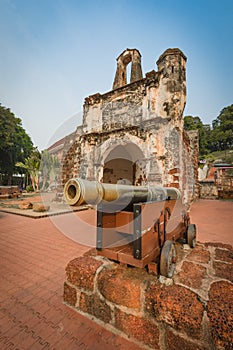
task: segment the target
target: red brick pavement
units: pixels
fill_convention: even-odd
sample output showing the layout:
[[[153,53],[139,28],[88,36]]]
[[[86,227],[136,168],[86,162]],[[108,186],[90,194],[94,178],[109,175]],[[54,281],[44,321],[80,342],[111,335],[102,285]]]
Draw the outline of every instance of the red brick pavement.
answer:
[[[95,350],[110,350],[114,349],[125,350],[140,350],[138,346],[121,337],[110,332],[62,304],[63,284],[65,280],[65,267],[70,260],[82,254],[89,249],[80,245],[67,238],[55,228],[49,218],[37,219],[32,219],[12,214],[0,213],[0,350],[24,350],[28,349],[37,350],[62,349]]]
[[[88,319],[80,315],[73,310],[62,304],[63,284],[65,280],[65,267],[70,260],[83,254],[89,249],[74,242],[62,234],[53,224],[49,218],[35,219],[0,212],[0,350],[8,350],[42,350],[56,349],[61,350],[66,349],[71,350],[75,349],[82,350],[140,350],[138,346],[121,337],[110,332]],[[191,221],[197,225],[198,231],[198,240],[204,242],[210,241],[233,244],[233,223],[232,216],[233,202],[227,202],[202,200],[193,204],[191,210]],[[93,211],[80,213],[88,221],[93,222]],[[63,220],[61,215],[58,220]]]
[[[233,201],[211,200],[199,200],[192,205],[191,210],[191,222],[196,224],[197,228],[197,237],[198,241],[203,242],[211,242],[229,244],[233,246]]]

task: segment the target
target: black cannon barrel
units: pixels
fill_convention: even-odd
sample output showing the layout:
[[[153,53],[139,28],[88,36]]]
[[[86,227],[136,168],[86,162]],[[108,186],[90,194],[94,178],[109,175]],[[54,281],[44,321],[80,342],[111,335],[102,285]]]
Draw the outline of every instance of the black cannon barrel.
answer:
[[[91,181],[78,178],[67,180],[64,189],[64,196],[68,204],[72,206],[79,206],[85,204],[91,204],[95,205],[102,202],[106,202],[113,203],[111,202],[124,203],[135,203],[155,201],[165,201],[168,197],[171,199],[176,199],[180,198],[180,192],[176,188],[170,187],[165,188],[161,186],[138,186],[118,184],[113,184],[101,183],[97,181]]]

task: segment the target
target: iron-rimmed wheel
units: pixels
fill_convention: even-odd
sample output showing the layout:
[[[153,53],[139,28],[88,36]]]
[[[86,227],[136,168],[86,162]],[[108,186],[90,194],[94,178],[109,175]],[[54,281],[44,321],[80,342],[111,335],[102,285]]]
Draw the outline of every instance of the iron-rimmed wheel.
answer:
[[[196,245],[196,226],[195,224],[191,224],[188,226],[187,233],[187,242],[191,248],[194,248]]]
[[[161,252],[160,261],[160,274],[163,276],[170,278],[173,276],[175,270],[176,262],[176,248],[174,242],[170,240],[166,240],[164,244]]]

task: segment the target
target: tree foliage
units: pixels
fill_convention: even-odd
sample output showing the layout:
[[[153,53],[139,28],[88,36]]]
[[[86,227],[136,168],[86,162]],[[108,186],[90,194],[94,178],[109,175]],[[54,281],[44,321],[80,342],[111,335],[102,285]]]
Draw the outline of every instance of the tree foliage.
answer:
[[[39,179],[40,161],[41,157],[40,153],[37,148],[34,148],[30,156],[25,159],[24,162],[17,162],[16,165],[18,167],[25,170],[30,176],[31,181],[32,183],[33,189],[35,192],[39,190]]]
[[[199,151],[200,155],[203,155],[207,153],[208,151],[209,145],[210,131],[210,127],[207,127],[209,126],[203,124],[201,120],[198,116],[192,117],[194,116],[185,116],[184,119],[184,126],[185,130],[189,131],[190,130],[198,130],[199,132]]]
[[[233,105],[223,108],[219,115],[212,123],[212,128],[208,125],[204,125],[199,117],[187,116],[184,117],[184,126],[185,130],[199,130],[199,151],[201,156],[207,155],[209,153],[216,151],[231,149],[233,146]]]
[[[233,104],[223,109],[222,110],[219,115],[212,123],[213,131],[212,129],[211,138],[211,149],[214,151],[224,150],[229,149],[233,147]]]
[[[18,172],[16,165],[17,162],[23,162],[30,154],[33,148],[33,144],[31,139],[22,126],[21,119],[16,117],[9,109],[4,107],[0,103],[0,172],[8,177],[8,184],[11,184],[11,178],[14,173]]]
[[[58,175],[58,172],[60,168],[60,164],[57,157],[53,155],[50,154],[48,150],[43,150],[41,156],[41,160],[40,169],[42,181],[41,189],[42,191],[44,190],[51,185],[52,182],[55,182]]]

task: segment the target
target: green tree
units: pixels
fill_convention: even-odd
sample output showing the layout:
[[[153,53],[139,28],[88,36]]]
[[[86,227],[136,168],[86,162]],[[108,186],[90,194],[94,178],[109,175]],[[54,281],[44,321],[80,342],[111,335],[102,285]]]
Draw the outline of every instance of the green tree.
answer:
[[[212,125],[213,129],[211,135],[211,147],[213,151],[225,150],[229,149],[233,147],[233,104],[229,106],[222,109],[218,117],[214,120],[213,119]]]
[[[199,149],[200,155],[204,155],[209,152],[208,151],[210,146],[210,136],[211,132],[210,127],[209,125],[204,125],[201,120],[198,116],[192,117],[194,116],[185,116],[184,119],[184,128],[186,131],[193,130],[198,130],[199,134]]]
[[[44,150],[43,152],[42,150],[41,158],[40,171],[42,179],[42,185],[41,189],[42,191],[46,189],[46,186],[50,187],[49,186],[50,184],[55,181],[58,172],[60,167],[60,164],[57,157],[50,154],[48,150]]]
[[[16,117],[9,109],[4,107],[0,103],[0,173],[5,175],[8,179],[8,184],[11,185],[12,175],[16,172],[18,172],[16,165],[17,162],[23,162],[30,154],[32,152],[33,146],[31,139],[22,126],[21,119]]]
[[[30,156],[25,159],[24,162],[17,162],[15,166],[25,170],[30,176],[31,181],[32,183],[33,189],[35,192],[39,190],[39,179],[40,161],[40,157],[41,159],[40,153],[37,148],[34,148]]]

